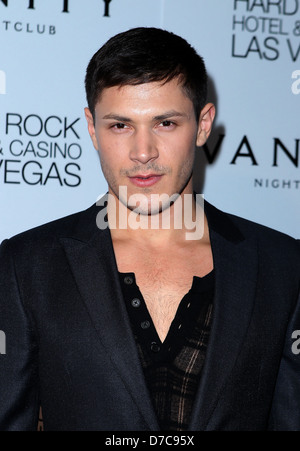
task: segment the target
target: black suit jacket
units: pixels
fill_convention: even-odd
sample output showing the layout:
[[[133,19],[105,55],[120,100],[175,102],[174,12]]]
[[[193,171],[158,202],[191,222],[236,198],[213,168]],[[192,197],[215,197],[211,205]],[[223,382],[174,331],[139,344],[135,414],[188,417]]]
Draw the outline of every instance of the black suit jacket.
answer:
[[[96,226],[97,207],[93,206],[87,210],[24,233],[2,243],[0,251],[0,329],[6,333],[6,354],[0,356],[0,430],[36,430],[39,404],[42,405],[45,430],[153,431],[160,429],[147,390],[123,299],[109,230],[99,230]],[[190,430],[300,430],[300,355],[292,352],[293,330],[300,330],[299,290],[300,256],[296,240],[283,234],[220,211],[206,202],[205,209],[209,224],[216,280],[212,329],[201,380],[196,397],[190,426]]]

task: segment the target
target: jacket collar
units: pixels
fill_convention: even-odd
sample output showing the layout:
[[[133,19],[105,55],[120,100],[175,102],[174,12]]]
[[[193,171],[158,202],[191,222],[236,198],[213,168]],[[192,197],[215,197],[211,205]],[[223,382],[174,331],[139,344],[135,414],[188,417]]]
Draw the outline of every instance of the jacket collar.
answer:
[[[233,243],[238,243],[244,240],[244,236],[240,230],[235,224],[231,218],[231,216],[223,212],[215,207],[207,201],[205,201],[204,206],[205,210],[205,214],[207,218],[209,226],[210,231],[212,231],[223,237],[224,239]]]
[[[74,221],[73,227],[66,237],[88,243],[98,239],[96,235],[102,236],[111,241],[109,230],[107,229],[101,230],[97,225],[99,222],[100,214],[102,219],[106,215],[103,213],[107,196],[105,195],[102,199],[101,205],[100,207],[94,204],[89,208],[79,214],[79,220]],[[230,216],[215,207],[207,201],[205,200],[204,204],[205,214],[207,218],[210,231],[223,237],[224,239],[233,243],[238,243],[244,240],[244,236],[240,230],[231,219]],[[77,213],[74,217],[78,217]]]

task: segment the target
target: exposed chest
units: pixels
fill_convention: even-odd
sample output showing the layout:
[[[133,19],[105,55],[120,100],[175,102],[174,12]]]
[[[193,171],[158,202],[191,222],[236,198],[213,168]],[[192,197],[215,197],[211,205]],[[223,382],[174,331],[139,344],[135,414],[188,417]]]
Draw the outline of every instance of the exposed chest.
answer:
[[[124,254],[124,249],[116,247],[115,251],[118,268],[120,272],[134,272],[137,284],[145,301],[148,310],[161,341],[165,339],[172,321],[174,318],[180,302],[185,295],[191,288],[194,276],[202,277],[210,272],[213,268],[213,264],[210,246],[203,248],[194,250],[194,252],[185,252],[173,250],[167,253],[146,253],[142,253],[132,249],[130,253],[129,248]]]

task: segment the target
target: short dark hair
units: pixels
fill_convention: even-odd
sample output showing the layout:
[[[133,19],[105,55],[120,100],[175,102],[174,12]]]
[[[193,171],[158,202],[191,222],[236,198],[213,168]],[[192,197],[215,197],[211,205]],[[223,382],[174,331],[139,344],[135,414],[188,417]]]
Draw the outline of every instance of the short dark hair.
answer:
[[[149,27],[138,27],[118,34],[108,40],[94,55],[88,65],[85,80],[85,86],[88,105],[95,120],[95,107],[101,96],[103,89],[115,86],[134,85],[158,81],[167,82],[178,77],[186,94],[193,103],[196,117],[198,121],[200,113],[206,102],[207,92],[207,75],[203,59],[187,41],[171,32],[157,28]]]

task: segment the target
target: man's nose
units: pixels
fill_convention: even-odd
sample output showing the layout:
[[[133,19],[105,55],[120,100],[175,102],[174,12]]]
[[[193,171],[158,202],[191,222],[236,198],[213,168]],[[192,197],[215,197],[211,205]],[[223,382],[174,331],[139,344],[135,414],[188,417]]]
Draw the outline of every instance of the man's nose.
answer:
[[[132,143],[130,153],[130,159],[138,162],[144,164],[150,161],[158,158],[159,154],[157,143],[157,139],[151,130],[140,130],[135,132]]]

